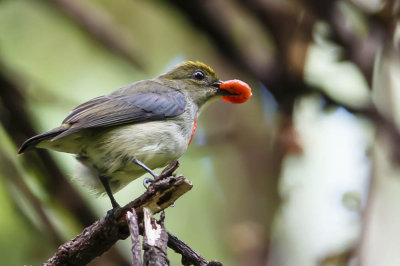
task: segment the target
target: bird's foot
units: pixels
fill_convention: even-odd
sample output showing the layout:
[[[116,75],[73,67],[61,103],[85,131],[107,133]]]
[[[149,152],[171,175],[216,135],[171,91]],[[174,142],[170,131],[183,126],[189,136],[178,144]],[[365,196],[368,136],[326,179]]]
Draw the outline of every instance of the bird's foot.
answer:
[[[107,213],[105,219],[108,220],[114,218],[114,216],[115,212],[121,208],[117,203],[117,206],[113,206],[113,208],[107,211]]]

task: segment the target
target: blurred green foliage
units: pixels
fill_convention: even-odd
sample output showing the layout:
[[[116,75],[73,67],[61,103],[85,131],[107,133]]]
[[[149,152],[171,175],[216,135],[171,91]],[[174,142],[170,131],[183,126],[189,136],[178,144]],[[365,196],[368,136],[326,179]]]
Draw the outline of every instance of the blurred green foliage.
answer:
[[[96,8],[105,9],[116,23],[124,27],[139,49],[137,53],[146,59],[146,72],[139,71],[128,62],[105,47],[86,32],[76,23],[54,6],[44,1],[20,0],[16,1],[1,1],[0,6],[0,57],[4,65],[17,72],[16,82],[24,85],[24,93],[28,102],[28,108],[35,121],[35,127],[38,132],[57,126],[71,109],[81,102],[110,91],[128,83],[157,75],[182,58],[203,60],[212,65],[210,58],[215,57],[210,50],[210,46],[202,35],[193,31],[191,27],[186,25],[175,11],[158,2],[122,1],[118,4],[107,1],[92,1]],[[193,191],[167,212],[167,228],[189,243],[208,258],[217,258],[229,264],[229,251],[226,247],[226,234],[223,230],[225,222],[220,210],[225,205],[214,170],[214,164],[218,164],[218,156],[208,159],[209,152],[194,148],[189,150],[182,160],[179,172],[193,180],[196,186]],[[0,249],[1,253],[8,254],[7,261],[1,261],[2,265],[38,264],[46,260],[55,250],[45,237],[40,237],[41,233],[33,228],[29,221],[24,221],[8,198],[7,189],[3,187],[4,192],[0,195],[5,198],[1,202],[5,225],[0,233],[4,242]],[[62,207],[52,204],[51,199],[44,197],[46,208],[56,208],[51,211],[51,219],[66,240],[72,237],[80,231],[79,226],[71,230],[72,223],[68,223],[68,215],[62,214]],[[78,183],[72,182],[94,208],[100,217],[110,208],[107,198],[97,199]],[[116,199],[125,204],[144,191],[140,180],[117,194]],[[52,153],[68,176],[73,176],[75,163],[71,155]],[[129,239],[123,245],[125,255],[129,258]],[[172,255],[172,265],[177,264],[180,258]],[[13,158],[14,163],[18,164],[19,158]],[[202,163],[204,157],[209,164]],[[229,153],[240,152],[230,149]],[[10,156],[16,153],[15,147]]]
[[[363,265],[373,265],[382,258],[380,265],[398,265],[397,247],[400,236],[397,224],[399,186],[398,171],[399,85],[398,24],[394,23],[399,8],[391,1],[230,1],[193,1],[193,10],[186,1],[92,0],[85,1],[1,0],[0,5],[0,74],[23,94],[22,103],[27,111],[27,120],[33,123],[35,132],[42,132],[57,126],[73,107],[83,102],[134,81],[153,77],[184,60],[200,60],[213,67],[221,80],[237,78],[247,81],[253,88],[253,96],[246,104],[234,106],[220,101],[209,106],[200,117],[197,131],[191,146],[181,159],[178,172],[193,181],[195,187],[166,212],[166,228],[208,259],[218,260],[227,265],[268,265],[272,266],[311,265],[348,265],[353,257]],[[10,132],[4,123],[0,126],[0,265],[41,264],[53,254],[59,244],[72,238],[82,230],[81,220],[50,192],[43,173],[29,165],[23,156],[16,156],[18,145],[15,140],[19,132]],[[97,198],[75,179],[75,161],[72,155],[51,152],[59,167],[97,217],[104,216],[110,205],[107,197]],[[124,204],[139,196],[144,190],[139,179],[116,194],[117,201]],[[130,261],[130,239],[117,243],[120,252],[126,261]],[[14,117],[5,107],[5,98],[0,101],[0,122]],[[92,261],[91,265],[105,265],[115,262],[106,254]],[[170,265],[179,265],[181,257],[169,250]]]

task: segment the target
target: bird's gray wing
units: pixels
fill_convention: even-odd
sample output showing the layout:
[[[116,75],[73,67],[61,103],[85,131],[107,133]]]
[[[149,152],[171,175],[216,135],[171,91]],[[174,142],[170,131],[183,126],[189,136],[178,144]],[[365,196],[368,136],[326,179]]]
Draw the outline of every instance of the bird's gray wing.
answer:
[[[64,119],[63,124],[70,128],[57,136],[53,140],[61,138],[68,135],[79,131],[83,129],[116,126],[125,124],[129,124],[148,121],[161,120],[165,118],[178,116],[184,112],[186,104],[185,98],[183,94],[171,88],[165,87],[145,93],[138,93],[131,95],[112,94],[95,98],[76,107],[69,116]]]

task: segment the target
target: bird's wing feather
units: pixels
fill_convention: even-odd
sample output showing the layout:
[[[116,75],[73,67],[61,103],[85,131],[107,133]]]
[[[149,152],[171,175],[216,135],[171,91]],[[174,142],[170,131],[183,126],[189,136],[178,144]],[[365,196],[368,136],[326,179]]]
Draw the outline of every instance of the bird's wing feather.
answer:
[[[78,131],[82,129],[100,127],[107,127],[149,121],[160,120],[165,118],[178,116],[184,112],[186,104],[185,98],[183,94],[171,88],[163,87],[151,92],[143,93],[138,93],[131,95],[112,94],[95,98],[76,107],[63,121],[63,125],[68,125],[69,129],[53,139],[57,139]]]

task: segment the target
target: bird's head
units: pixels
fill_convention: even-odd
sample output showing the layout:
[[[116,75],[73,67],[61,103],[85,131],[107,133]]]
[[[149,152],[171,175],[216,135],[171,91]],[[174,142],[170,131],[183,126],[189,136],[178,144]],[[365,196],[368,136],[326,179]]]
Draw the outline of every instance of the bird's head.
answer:
[[[218,79],[213,69],[205,64],[200,62],[187,61],[177,66],[168,72],[160,76],[159,78],[164,79],[168,82],[172,82],[176,88],[187,93],[199,107],[209,100],[218,96],[221,96],[223,100],[232,103],[242,103],[248,100],[251,95],[251,89],[247,84],[239,80],[222,81]]]

